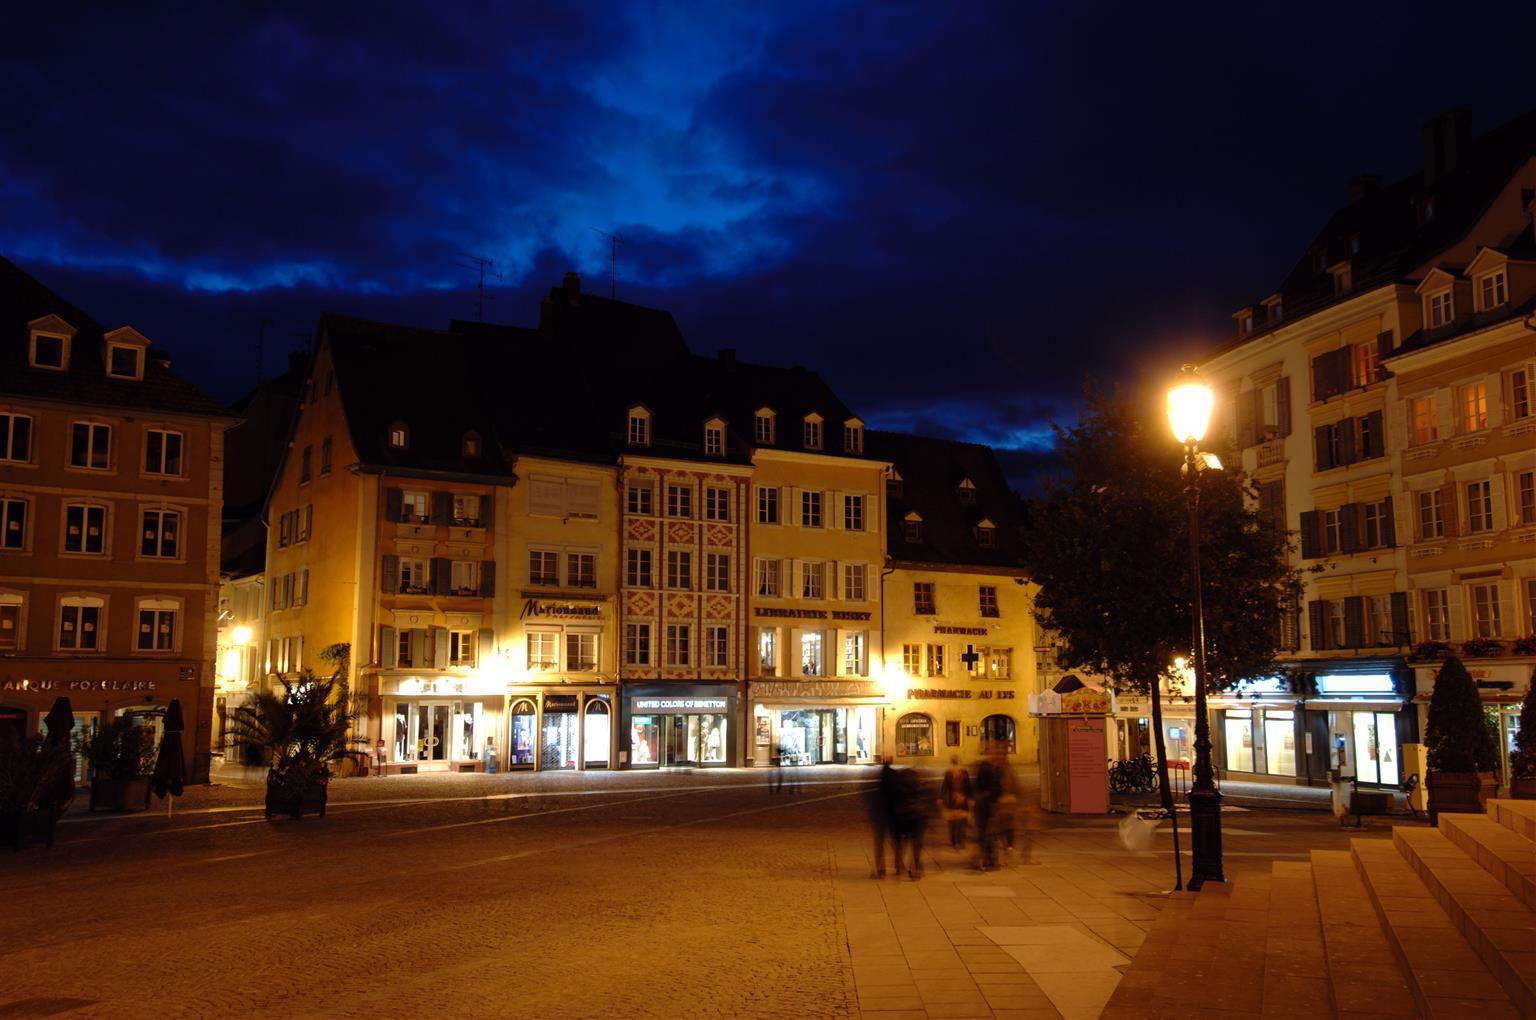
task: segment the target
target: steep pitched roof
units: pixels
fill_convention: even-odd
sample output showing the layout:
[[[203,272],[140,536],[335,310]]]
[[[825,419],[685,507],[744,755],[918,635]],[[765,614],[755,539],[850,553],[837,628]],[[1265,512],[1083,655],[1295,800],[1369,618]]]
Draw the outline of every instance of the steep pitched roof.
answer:
[[[223,418],[234,417],[227,408],[172,371],[165,353],[152,347],[145,351],[142,380],[114,378],[107,375],[105,331],[99,323],[4,257],[0,257],[0,393],[63,402]],[[67,369],[63,371],[34,368],[29,364],[29,323],[49,315],[57,316],[75,330]]]

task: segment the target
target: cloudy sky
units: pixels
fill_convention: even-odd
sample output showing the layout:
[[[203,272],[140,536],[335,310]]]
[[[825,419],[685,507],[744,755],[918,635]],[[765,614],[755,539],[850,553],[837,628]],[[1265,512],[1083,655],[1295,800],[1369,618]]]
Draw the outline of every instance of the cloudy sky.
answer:
[[[696,351],[735,347],[745,359],[816,367],[872,423],[992,442],[1022,483],[1048,454],[1050,421],[1070,421],[1082,382],[1155,378],[1229,333],[1231,310],[1271,291],[1358,173],[1407,176],[1420,160],[1419,122],[1450,106],[1470,106],[1477,133],[1536,105],[1530,59],[1534,5],[1352,4],[818,3],[356,4],[51,5],[0,14],[0,251],[108,324],[131,323],[171,350],[182,372],[227,400],[254,382],[261,320],[269,375],[326,310],[432,326],[476,314],[468,254],[495,260],[488,319],[533,325],[539,296],[575,268],[589,290],[608,290],[608,231],[620,234],[618,296],[672,310]]]

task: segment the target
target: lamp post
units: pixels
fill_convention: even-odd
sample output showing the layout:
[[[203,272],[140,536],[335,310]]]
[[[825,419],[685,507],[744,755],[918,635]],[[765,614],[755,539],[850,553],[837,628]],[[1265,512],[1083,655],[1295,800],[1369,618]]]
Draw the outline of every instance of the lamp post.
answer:
[[[1213,390],[1199,378],[1194,365],[1185,365],[1178,384],[1168,393],[1168,414],[1174,436],[1185,448],[1183,471],[1190,518],[1190,545],[1193,589],[1191,655],[1195,676],[1195,758],[1192,786],[1188,792],[1193,860],[1189,889],[1198,890],[1207,881],[1223,882],[1220,818],[1221,795],[1215,787],[1207,707],[1203,623],[1203,600],[1200,570],[1199,495],[1199,472],[1209,466],[1219,467],[1219,462],[1211,454],[1200,454],[1196,448],[1207,430],[1214,404]]]

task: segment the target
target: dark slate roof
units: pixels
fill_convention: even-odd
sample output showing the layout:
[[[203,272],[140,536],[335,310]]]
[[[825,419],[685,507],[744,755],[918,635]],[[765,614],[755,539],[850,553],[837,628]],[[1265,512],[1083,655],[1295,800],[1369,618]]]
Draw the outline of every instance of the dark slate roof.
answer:
[[[1387,357],[1388,361],[1402,355],[1450,343],[1508,321],[1529,318],[1536,310],[1536,296],[1517,306],[1507,305],[1485,311],[1473,313],[1465,319],[1432,329],[1421,329],[1412,334]]]
[[[1008,571],[1022,569],[1021,506],[990,446],[870,429],[865,439],[870,455],[890,461],[901,478],[900,494],[891,494],[887,503],[888,552],[893,561],[993,567]],[[996,525],[996,547],[991,549],[979,547],[973,528],[984,518]],[[902,522],[914,511],[923,518],[923,542],[906,542]],[[977,489],[973,505],[960,501],[960,483],[968,477]]]
[[[281,461],[292,427],[301,389],[308,371],[308,356],[301,351],[289,354],[289,367],[283,374],[263,381],[233,406],[243,421],[226,432],[224,452],[224,519],[230,523],[258,516],[267,495],[274,471]]]
[[[71,403],[226,418],[234,417],[227,408],[173,372],[163,351],[151,346],[145,353],[143,380],[113,379],[105,373],[105,329],[97,321],[56,294],[7,259],[0,257],[0,393]],[[52,313],[76,328],[67,372],[33,368],[29,363],[29,323]]]
[[[1536,153],[1536,111],[1531,111],[1467,143],[1454,170],[1427,185],[1423,171],[1362,196],[1334,212],[1278,287],[1283,303],[1282,325],[1358,293],[1391,282],[1404,280],[1409,272],[1466,237],[1517,169]],[[1352,290],[1346,295],[1334,296],[1332,275],[1317,266],[1316,255],[1322,252],[1326,266],[1351,259]],[[1222,346],[1221,350],[1247,343],[1274,328],[1257,309],[1254,332]],[[1434,216],[1420,223],[1420,210],[1425,199],[1433,199]],[[1350,252],[1351,238],[1358,238],[1359,252]]]

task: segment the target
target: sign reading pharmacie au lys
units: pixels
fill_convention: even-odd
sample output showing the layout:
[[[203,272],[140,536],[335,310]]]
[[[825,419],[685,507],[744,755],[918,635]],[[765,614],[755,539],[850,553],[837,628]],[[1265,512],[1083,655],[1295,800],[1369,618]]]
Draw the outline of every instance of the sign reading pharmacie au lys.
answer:
[[[528,598],[525,603],[519,618],[524,620],[537,618],[598,620],[603,617],[603,604],[597,601],[589,602]]]

